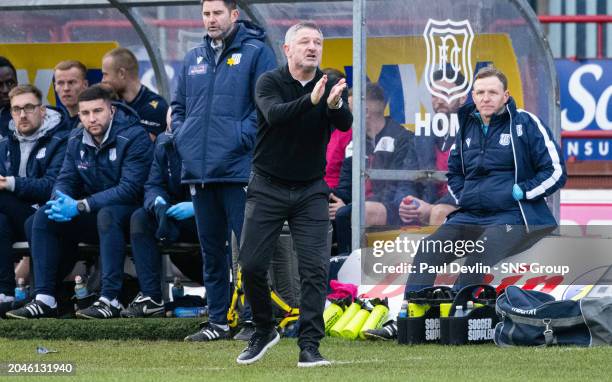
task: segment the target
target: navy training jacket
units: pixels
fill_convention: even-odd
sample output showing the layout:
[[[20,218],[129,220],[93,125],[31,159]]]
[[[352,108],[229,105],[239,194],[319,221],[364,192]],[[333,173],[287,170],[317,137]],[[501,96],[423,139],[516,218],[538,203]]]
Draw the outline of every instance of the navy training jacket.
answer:
[[[18,177],[21,158],[20,144],[13,131],[9,130],[9,134],[0,140],[0,176],[15,176],[15,185],[14,194],[21,200],[34,204],[43,204],[50,198],[53,186],[62,166],[66,149],[66,143],[69,132],[67,115],[47,105],[47,112],[58,112],[61,116],[60,122],[48,130],[37,140],[28,159],[26,169],[26,177]]]
[[[153,145],[148,134],[142,126],[138,114],[131,108],[121,103],[113,103],[116,109],[107,139],[98,147],[89,142],[84,135],[84,129],[80,128],[72,130],[68,141],[66,155],[61,170],[54,187],[54,191],[59,190],[76,199],[86,199],[92,213],[106,206],[117,205],[138,205],[142,202],[143,187],[149,173],[149,169],[153,155]]]
[[[237,21],[236,26],[237,30],[230,44],[223,50],[217,65],[210,38],[206,35],[203,44],[188,52],[178,75],[178,84],[172,104],[172,127],[178,151],[182,161],[182,183],[199,184],[219,182],[229,182],[248,183],[257,127],[257,118],[254,97],[256,81],[261,74],[276,67],[274,52],[264,43],[265,32],[257,26],[247,21]]]
[[[555,192],[565,184],[566,174],[564,162],[559,147],[554,140],[551,131],[533,114],[517,108],[514,100],[510,97],[504,111],[491,119],[487,136],[485,137],[481,127],[482,123],[474,104],[464,105],[459,111],[460,129],[457,135],[449,157],[449,170],[447,174],[449,191],[462,210],[491,213],[514,210],[520,210],[526,228],[556,226],[556,222],[546,203],[545,197]],[[526,197],[517,203],[512,196],[512,188],[515,183],[521,187]]]

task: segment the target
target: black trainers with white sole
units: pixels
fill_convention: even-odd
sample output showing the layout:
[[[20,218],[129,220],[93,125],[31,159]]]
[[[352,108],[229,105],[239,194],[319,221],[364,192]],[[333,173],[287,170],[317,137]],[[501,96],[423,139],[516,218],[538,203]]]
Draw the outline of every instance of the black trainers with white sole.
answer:
[[[89,307],[85,309],[79,310],[75,313],[77,318],[90,319],[101,319],[120,318],[120,313],[121,307],[115,307],[101,300],[98,300]]]
[[[364,334],[365,337],[370,340],[384,340],[382,341],[396,340],[398,336],[397,322],[393,321],[393,322],[379,329],[370,329],[365,331]]]
[[[231,339],[229,327],[227,330],[213,323],[209,322],[206,322],[201,325],[201,329],[197,332],[184,338],[184,341],[191,342],[204,342],[220,340],[227,339]]]
[[[248,345],[237,358],[236,360],[238,364],[247,365],[255,362],[261,359],[270,348],[279,342],[280,336],[278,332],[274,329],[268,333],[261,333],[255,332],[251,337],[248,343]]]
[[[57,308],[52,308],[40,301],[36,300],[32,300],[32,301],[26,304],[22,307],[18,309],[13,310],[6,312],[6,317],[14,319],[28,319],[45,318],[49,318],[53,317],[57,318],[58,314]]]
[[[255,332],[255,328],[254,324],[250,321],[245,321],[242,326],[241,330],[232,338],[235,340],[245,341],[249,341],[252,336]]]
[[[319,348],[312,346],[308,346],[300,351],[300,357],[298,361],[298,367],[309,367],[326,366],[330,366],[332,363],[325,359],[319,352]]]
[[[160,317],[164,315],[164,304],[162,300],[160,303],[154,301],[151,297],[145,296],[140,292],[135,298],[128,306],[128,307],[122,310],[120,314],[123,318],[151,317]]]
[[[301,350],[299,356],[298,367],[309,367],[330,366],[331,362],[324,358],[320,353],[317,347],[309,346]]]

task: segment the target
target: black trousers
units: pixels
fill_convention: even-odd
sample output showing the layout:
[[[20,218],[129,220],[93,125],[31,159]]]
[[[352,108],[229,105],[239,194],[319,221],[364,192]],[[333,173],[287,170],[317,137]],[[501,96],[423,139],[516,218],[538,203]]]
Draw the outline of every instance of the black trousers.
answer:
[[[156,301],[162,300],[161,280],[162,258],[159,252],[155,235],[158,228],[158,223],[153,213],[144,208],[140,208],[131,215],[130,224],[130,239],[140,290],[144,295],[152,298]],[[196,282],[203,283],[203,264],[201,254],[194,255],[171,255],[171,259],[184,275]],[[184,220],[174,221],[180,229],[179,242],[198,243],[198,238],[195,219],[190,218]]]
[[[480,241],[483,250],[466,254],[465,266],[473,267],[478,264],[485,266],[492,266],[508,257],[528,249],[549,233],[553,231],[555,227],[547,227],[527,233],[524,225],[510,225],[502,224],[490,226],[481,226],[473,224],[452,224],[444,223],[435,232],[423,240],[427,250],[419,249],[412,263],[417,271],[410,274],[406,285],[404,298],[408,299],[410,292],[418,291],[424,288],[433,286],[438,274],[418,271],[422,263],[432,266],[438,267],[458,260],[457,251],[451,252],[441,251],[441,247],[434,245],[434,243],[461,242],[475,242]],[[453,286],[454,290],[458,292],[461,288],[469,285],[482,283],[485,275],[479,272],[460,273]]]
[[[252,308],[254,323],[258,332],[268,332],[274,328],[273,310],[268,282],[267,273],[272,260],[274,249],[284,222],[288,222],[297,255],[301,289],[298,345],[303,349],[308,346],[317,346],[324,335],[323,311],[325,303],[330,252],[328,202],[329,188],[322,179],[303,186],[295,187],[279,184],[268,178],[255,173],[249,182],[239,259],[243,274],[245,294]]]
[[[14,260],[12,246],[14,242],[26,240],[26,235],[24,231],[24,224],[27,218],[37,211],[30,204],[19,199],[12,193],[4,190],[0,192],[0,294],[13,296],[15,285]]]

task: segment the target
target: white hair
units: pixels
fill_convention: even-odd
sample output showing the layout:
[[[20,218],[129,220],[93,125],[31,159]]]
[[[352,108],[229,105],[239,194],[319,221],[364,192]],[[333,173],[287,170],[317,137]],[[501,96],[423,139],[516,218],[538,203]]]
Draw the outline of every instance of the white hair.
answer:
[[[287,31],[285,37],[285,44],[288,45],[294,39],[295,35],[299,30],[304,29],[309,29],[316,30],[320,35],[323,40],[323,34],[321,30],[317,24],[311,21],[302,21],[290,27]]]

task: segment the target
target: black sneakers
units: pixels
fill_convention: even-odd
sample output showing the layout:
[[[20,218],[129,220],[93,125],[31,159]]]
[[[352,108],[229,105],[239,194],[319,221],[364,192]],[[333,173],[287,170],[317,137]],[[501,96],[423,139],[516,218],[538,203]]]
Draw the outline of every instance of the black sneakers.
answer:
[[[135,298],[128,306],[128,307],[121,311],[120,315],[125,318],[148,317],[160,317],[164,315],[164,306],[163,301],[159,303],[155,302],[151,297],[146,297],[140,292]]]
[[[365,331],[364,334],[365,337],[370,340],[381,340],[385,341],[397,339],[398,335],[397,324],[394,320],[392,322],[386,325],[380,329],[370,329]]]
[[[235,340],[245,341],[249,341],[252,336],[255,332],[255,328],[254,324],[250,321],[245,321],[242,326],[241,330],[232,338]]]
[[[248,345],[236,359],[237,363],[245,365],[253,363],[257,361],[263,357],[267,350],[279,342],[280,336],[274,328],[271,332],[262,334],[257,332],[253,334],[248,343]]]
[[[120,317],[120,307],[115,307],[110,304],[108,304],[101,300],[98,300],[89,307],[85,309],[79,310],[75,313],[77,318],[90,319],[105,319],[116,318]]]
[[[307,367],[330,366],[331,362],[325,359],[320,353],[317,347],[312,346],[308,346],[301,350],[299,356],[298,367]]]
[[[57,318],[58,314],[57,312],[57,308],[52,308],[40,301],[36,300],[33,300],[20,308],[6,312],[6,318],[21,319],[29,319],[42,318],[53,317]]]
[[[201,325],[201,330],[184,338],[184,340],[189,342],[193,341],[197,342],[206,341],[212,341],[226,339],[230,339],[230,334],[229,327],[226,331],[221,327],[213,323],[207,322]]]

